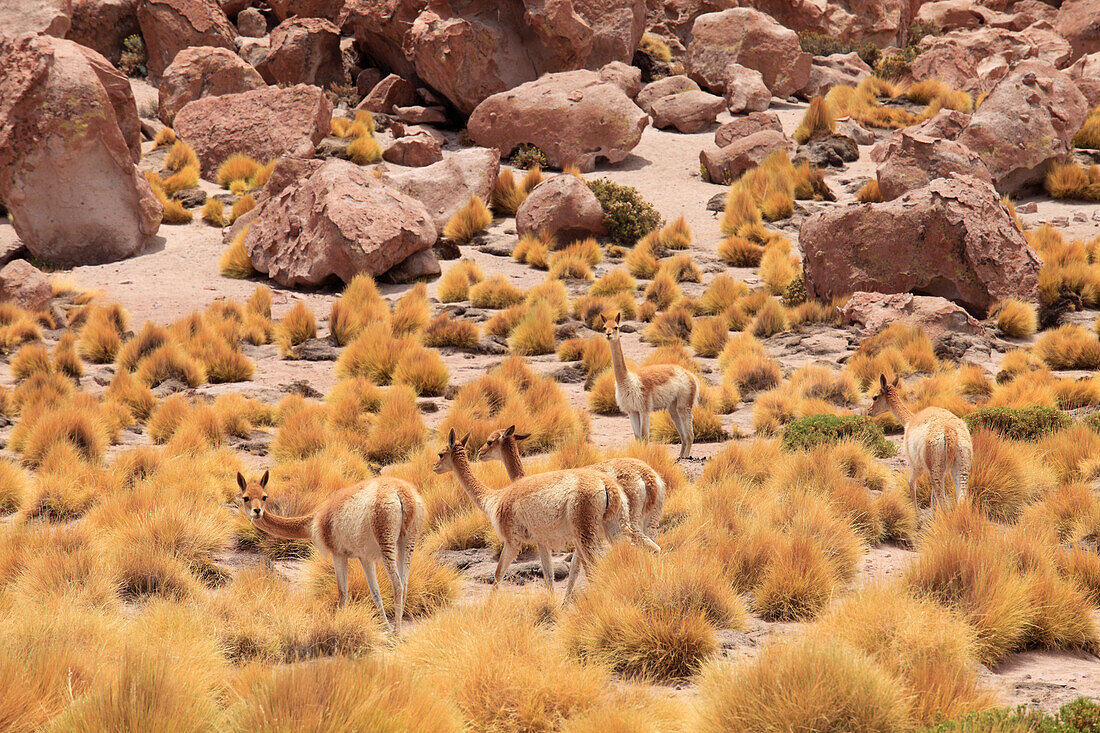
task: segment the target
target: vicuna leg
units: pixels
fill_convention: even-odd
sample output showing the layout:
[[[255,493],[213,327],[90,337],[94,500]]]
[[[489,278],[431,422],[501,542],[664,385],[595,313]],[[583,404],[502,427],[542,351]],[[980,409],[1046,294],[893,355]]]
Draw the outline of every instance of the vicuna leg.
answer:
[[[333,556],[335,574],[337,582],[339,596],[338,605],[342,607],[347,604],[348,594],[348,558],[339,556]]]
[[[640,413],[641,427],[641,435],[643,440],[647,442],[650,440],[650,420],[651,414],[648,410]]]
[[[595,562],[595,554],[585,541],[577,544],[574,554],[574,560],[570,575],[569,583],[566,590],[566,598],[572,598],[574,584],[580,570],[584,571],[586,578],[590,577],[591,570]]]
[[[400,631],[405,599],[405,588],[400,575],[398,563],[398,555],[396,546],[392,544],[381,545],[383,565],[390,580],[393,594],[395,615],[394,626],[395,631]]]
[[[917,492],[917,487],[919,476],[919,474],[916,468],[911,468],[909,481],[912,495],[914,508],[919,511],[919,506]]]
[[[575,547],[572,555],[565,593],[566,599],[572,595],[573,589],[581,567],[580,554]]]
[[[373,561],[370,561],[365,558],[360,558],[366,579],[369,591],[379,613],[380,617],[387,629],[393,630],[388,620],[383,601],[378,584],[375,565]]]
[[[552,561],[550,552],[546,545],[540,544],[537,546],[539,554],[543,573],[546,584],[552,594],[554,590],[554,577]]]
[[[639,413],[633,412],[629,412],[628,415],[630,419],[632,430],[635,438],[640,440],[642,438],[641,421],[641,417]]]
[[[682,405],[678,404],[679,420],[678,425],[681,436],[681,453],[680,458],[685,458],[690,457],[694,437],[693,430],[693,417],[692,408],[689,404],[685,409]]]
[[[502,581],[504,573],[515,559],[519,551],[519,546],[513,546],[505,543],[502,549],[495,574],[493,590],[497,588]]]

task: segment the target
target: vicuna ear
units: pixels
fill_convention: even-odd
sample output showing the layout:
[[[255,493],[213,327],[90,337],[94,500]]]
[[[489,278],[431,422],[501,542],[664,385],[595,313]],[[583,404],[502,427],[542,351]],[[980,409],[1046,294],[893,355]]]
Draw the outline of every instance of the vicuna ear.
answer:
[[[243,475],[239,471],[237,474],[237,481],[238,485],[243,492],[246,488],[247,482]]]
[[[262,488],[266,488],[269,478],[269,471],[266,469],[260,480],[260,484]]]
[[[887,382],[886,378],[884,374],[880,374],[880,385],[882,390],[885,391],[887,387]]]
[[[514,434],[515,430],[515,425],[510,425],[505,431],[501,437],[508,437]]]
[[[451,428],[448,435],[448,442],[450,447],[454,447],[456,442],[456,434],[454,428]]]
[[[526,439],[530,437],[530,434],[524,433],[516,433],[513,438],[517,441],[521,441]]]
[[[899,375],[895,375],[892,385],[896,388],[898,386],[900,381],[900,376]]]
[[[617,327],[621,322],[621,312],[617,312],[615,319],[615,323]]]
[[[472,433],[468,432],[467,433],[462,439],[460,443],[460,445],[464,446],[467,444],[471,434]]]

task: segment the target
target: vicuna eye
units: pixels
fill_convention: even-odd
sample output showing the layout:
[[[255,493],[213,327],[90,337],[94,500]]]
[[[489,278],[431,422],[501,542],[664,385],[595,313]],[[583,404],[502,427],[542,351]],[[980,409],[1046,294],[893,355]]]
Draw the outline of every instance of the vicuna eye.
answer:
[[[266,502],[267,498],[267,496],[266,495],[261,498],[262,501]]]

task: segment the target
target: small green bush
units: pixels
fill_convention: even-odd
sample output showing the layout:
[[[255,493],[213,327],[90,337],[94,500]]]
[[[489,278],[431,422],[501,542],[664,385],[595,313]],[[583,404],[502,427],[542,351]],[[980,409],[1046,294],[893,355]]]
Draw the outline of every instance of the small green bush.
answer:
[[[993,407],[981,408],[963,418],[972,433],[978,427],[983,427],[1001,434],[1008,439],[1034,441],[1048,434],[1062,430],[1072,424],[1072,419],[1064,412],[1055,408],[1039,406],[1016,409],[1004,407]]]
[[[1062,707],[1059,712],[1058,717],[1059,722],[1070,727],[1066,729],[1078,733],[1100,733],[1100,704],[1092,700],[1082,697]]]
[[[510,159],[511,166],[515,168],[529,169],[534,167],[545,168],[547,165],[547,159],[544,153],[538,146],[528,143],[521,143],[513,152]]]
[[[1080,698],[1061,708],[1058,714],[1052,716],[1020,706],[1014,709],[1005,709],[971,713],[954,720],[942,722],[933,727],[922,729],[922,733],[989,733],[999,731],[1026,731],[1036,733],[1100,733],[1100,705],[1086,698]]]
[[[122,72],[131,77],[143,77],[147,75],[147,52],[142,36],[133,34],[124,39],[122,44],[123,48],[118,66]]]
[[[864,417],[855,415],[839,415],[823,414],[798,418],[788,423],[784,432],[783,447],[789,450],[803,450],[840,441],[849,438],[854,438],[861,442],[879,458],[892,457],[897,451],[896,447],[886,439],[880,426]]]
[[[586,182],[600,202],[605,214],[604,223],[615,242],[624,246],[633,246],[639,239],[660,226],[661,216],[654,207],[641,196],[636,188],[615,183],[605,178]]]
[[[789,283],[783,294],[782,299],[783,305],[790,307],[798,306],[806,302],[808,297],[803,277],[797,277]]]
[[[908,72],[910,63],[919,55],[921,50],[915,46],[909,46],[901,52],[882,56],[873,68],[876,76],[887,80],[900,78]]]
[[[1099,433],[1100,433],[1100,412],[1096,413],[1093,413],[1085,417],[1082,421],[1086,426]]]
[[[802,31],[798,33],[801,50],[817,56],[826,56],[834,54],[845,54],[855,51],[863,61],[873,68],[881,56],[881,50],[872,43],[866,41],[862,42],[842,41],[830,36],[810,31]]]

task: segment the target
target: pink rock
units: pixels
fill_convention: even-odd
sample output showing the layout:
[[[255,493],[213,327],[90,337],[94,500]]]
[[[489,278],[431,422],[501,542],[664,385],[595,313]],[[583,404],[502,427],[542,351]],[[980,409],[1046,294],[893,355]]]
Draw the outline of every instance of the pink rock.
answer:
[[[437,238],[437,231],[422,204],[381,183],[370,171],[346,161],[335,159],[326,162],[307,178],[261,203],[250,225],[245,243],[254,268],[287,287],[317,286],[334,276],[347,283],[359,272],[379,276],[417,252],[430,248]]]
[[[1015,70],[995,86],[958,137],[958,142],[976,152],[985,162],[999,191],[1008,194],[1015,193],[1025,186],[1041,182],[1051,161],[1060,159],[1073,152],[1072,137],[1085,121],[1088,110],[1086,101],[1069,76],[1039,61],[1027,61],[1017,66]]]
[[[899,322],[922,328],[933,342],[950,333],[964,333],[976,336],[985,335],[981,324],[962,308],[941,297],[915,295],[908,293],[886,293],[860,291],[852,294],[840,311],[843,325],[856,325],[864,336],[874,335],[892,323]]]
[[[339,28],[329,21],[319,18],[296,18],[283,21],[270,33],[269,50],[265,58],[256,68],[268,84],[288,85],[302,83],[327,88],[332,84],[345,82],[340,44]]]
[[[431,124],[443,124],[447,122],[446,111],[441,107],[426,107],[418,105],[404,107],[394,107],[393,113],[401,122],[412,125]]]
[[[371,67],[361,70],[356,77],[356,82],[357,90],[361,98],[367,96],[382,79],[383,75],[378,69]]]
[[[42,271],[22,259],[15,259],[0,269],[0,302],[12,302],[24,309],[34,312],[42,311],[47,309],[53,296],[50,280]]]
[[[220,47],[236,51],[237,32],[215,0],[140,0],[137,11],[138,20],[148,55],[147,67],[151,80],[158,80],[179,51],[192,46],[205,46]]]
[[[1039,21],[1022,30],[1021,34],[1035,45],[1038,50],[1037,58],[1041,61],[1060,69],[1072,62],[1075,58],[1071,44],[1056,31],[1051,23],[1044,21]]]
[[[816,96],[824,96],[832,87],[845,85],[856,86],[863,79],[871,76],[872,70],[856,52],[845,54],[837,54],[821,57],[814,57],[809,80],[800,94],[809,100]]]
[[[256,8],[251,7],[243,9],[238,15],[236,22],[240,36],[260,38],[267,34],[267,21],[263,14]]]
[[[914,80],[937,79],[956,89],[972,92],[988,89],[1009,69],[1026,60],[1039,57],[1040,48],[1025,34],[997,28],[984,27],[969,31],[955,31],[939,36],[928,36],[919,44],[925,49],[910,65],[910,74]]]
[[[308,85],[297,85],[289,88],[268,87],[247,92],[203,98],[187,103],[176,116],[174,123],[176,134],[194,148],[202,166],[204,177],[209,177],[226,158],[235,153],[242,153],[262,162],[288,155],[295,157],[312,157],[317,143],[330,131],[332,106],[320,88]]]
[[[809,80],[812,55],[801,51],[797,33],[780,25],[768,15],[750,8],[733,8],[722,12],[700,15],[695,22],[685,64],[690,76],[706,88],[724,94],[726,67],[733,62],[759,71],[773,95],[785,97],[800,91]]]
[[[1066,74],[1072,79],[1086,99],[1090,109],[1100,106],[1100,52],[1081,57],[1072,65],[1065,70]]]
[[[603,158],[612,163],[622,161],[639,142],[649,118],[617,86],[603,81],[596,72],[581,70],[546,75],[536,81],[526,83],[510,91],[491,96],[479,105],[468,120],[469,135],[480,145],[496,148],[506,156],[523,143],[533,144],[541,148],[551,166],[577,165],[581,171],[593,171],[597,158]]]
[[[409,283],[438,277],[441,273],[441,267],[438,259],[431,249],[426,249],[413,254],[400,263],[394,266],[379,278],[384,282],[398,284]]]
[[[536,186],[520,206],[516,214],[516,227],[518,235],[535,234],[545,231],[553,235],[563,242],[606,233],[603,208],[594,194],[580,177],[569,174],[563,174],[552,177]]]
[[[416,93],[411,84],[396,74],[390,74],[384,78],[365,96],[356,109],[378,113],[391,114],[396,106],[404,107],[412,106],[417,103]]]
[[[686,76],[680,75],[673,75],[656,80],[644,86],[635,97],[635,103],[648,114],[652,114],[652,106],[655,101],[670,95],[690,91],[696,91],[700,89],[698,84]]]
[[[618,61],[612,61],[599,69],[600,78],[619,87],[630,99],[635,99],[642,90],[641,69]]]
[[[719,127],[715,134],[715,143],[717,147],[722,148],[739,139],[764,130],[773,130],[783,134],[783,127],[778,115],[773,112],[755,112],[742,117],[737,117]]]
[[[135,164],[141,158],[141,124],[137,112],[135,98],[128,78],[116,69],[106,58],[89,48],[77,45],[76,49],[83,53],[90,68],[96,75],[107,95],[115,114],[115,118]]]
[[[969,149],[952,140],[929,136],[908,130],[901,130],[885,143],[877,173],[878,182],[883,200],[887,201],[897,198],[909,191],[921,188],[937,178],[946,178],[952,172],[973,177],[987,183],[992,183],[991,174],[980,157]]]
[[[1058,34],[1067,40],[1072,48],[1072,57],[1068,60],[1073,61],[1084,55],[1100,52],[1100,0],[1065,0],[1060,7],[1054,25]]]
[[[458,210],[467,204],[472,196],[477,196],[484,202],[489,202],[499,171],[499,153],[495,150],[483,148],[466,148],[456,152],[446,154],[443,161],[419,168],[397,168],[388,166],[382,171],[381,179],[384,183],[419,201],[425,206],[439,231]]]
[[[973,178],[954,175],[948,179],[938,179],[891,202],[859,205],[811,215],[802,225],[799,237],[808,293],[826,299],[861,291],[889,293],[917,292],[946,298],[975,313],[983,315],[994,302],[1007,296],[1034,302],[1040,261],[1010,218],[993,186]]]
[[[873,132],[865,128],[857,122],[848,117],[836,119],[836,135],[847,137],[855,141],[859,145],[871,145],[875,143],[876,138]]]
[[[199,98],[240,93],[267,87],[259,72],[236,54],[223,48],[195,47],[182,50],[165,70],[159,88],[158,117],[166,125],[172,125],[176,115],[186,104]]]
[[[319,18],[338,23],[343,4],[342,0],[268,0],[268,4],[279,21],[284,21],[294,16],[298,16],[302,18]]]
[[[960,29],[968,29],[987,24],[985,13],[994,12],[968,0],[938,0],[923,3],[917,12],[916,20],[945,32]]]
[[[138,0],[72,0],[72,20],[66,38],[96,51],[113,63],[118,63],[122,51],[124,39],[140,32],[137,17]]]
[[[573,0],[574,10],[592,32],[591,50],[584,62],[585,68],[598,68],[614,62],[630,64],[646,24],[646,0]],[[547,1],[546,6],[552,5]],[[640,87],[640,74],[638,81]]]
[[[783,133],[772,130],[764,130],[736,140],[721,148],[705,147],[700,153],[700,162],[706,172],[706,177],[710,182],[725,185],[732,183],[748,170],[759,165],[769,154],[778,149],[785,149],[793,153],[794,145]]]
[[[14,38],[24,34],[44,34],[60,38],[64,38],[70,28],[72,11],[71,0],[0,0],[0,28],[4,34]]]
[[[677,94],[669,95],[656,100],[652,105],[653,126],[660,129],[673,127],[682,133],[696,133],[704,131],[714,124],[718,115],[726,106],[724,98],[701,91],[688,91]]]
[[[726,67],[724,84],[726,104],[729,111],[734,114],[746,112],[761,112],[768,109],[771,103],[772,93],[764,82],[763,75],[757,70],[748,68],[736,63],[731,63]]]
[[[62,266],[99,263],[122,259],[142,250],[148,237],[157,232],[162,209],[135,165],[130,147],[119,126],[111,96],[90,59],[94,52],[69,41],[42,36],[13,39],[0,36],[0,197],[11,214],[16,233],[34,257]]]
[[[401,137],[395,140],[383,151],[383,159],[394,164],[411,167],[424,167],[443,160],[442,150],[438,141],[429,135],[419,134]]]

